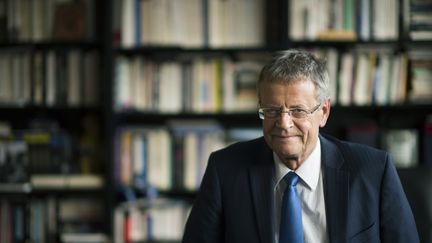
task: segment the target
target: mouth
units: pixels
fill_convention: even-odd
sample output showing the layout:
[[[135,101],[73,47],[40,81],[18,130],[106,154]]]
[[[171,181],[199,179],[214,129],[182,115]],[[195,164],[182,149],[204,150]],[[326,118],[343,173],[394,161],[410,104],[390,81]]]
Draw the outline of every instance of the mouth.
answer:
[[[285,140],[293,139],[298,138],[301,136],[299,135],[281,135],[273,134],[272,137],[276,139]]]

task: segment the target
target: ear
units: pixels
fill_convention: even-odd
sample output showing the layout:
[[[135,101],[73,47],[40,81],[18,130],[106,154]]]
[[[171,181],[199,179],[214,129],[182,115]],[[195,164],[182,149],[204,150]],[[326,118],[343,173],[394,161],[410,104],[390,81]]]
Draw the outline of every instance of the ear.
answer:
[[[320,126],[321,128],[325,126],[328,118],[330,114],[331,103],[330,102],[330,98],[329,98],[325,100],[322,107],[322,113],[323,111],[320,122]]]

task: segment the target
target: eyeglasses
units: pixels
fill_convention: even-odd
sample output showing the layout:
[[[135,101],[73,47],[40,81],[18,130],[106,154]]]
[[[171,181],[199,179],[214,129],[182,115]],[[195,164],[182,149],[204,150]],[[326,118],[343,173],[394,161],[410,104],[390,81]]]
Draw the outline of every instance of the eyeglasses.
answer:
[[[258,112],[260,119],[264,120],[265,118],[270,119],[278,118],[281,114],[282,113],[287,113],[291,118],[296,119],[303,119],[307,117],[308,115],[312,114],[320,108],[322,103],[319,103],[318,105],[314,107],[310,110],[306,110],[301,108],[293,108],[289,109],[286,111],[283,110],[283,108],[259,108]]]

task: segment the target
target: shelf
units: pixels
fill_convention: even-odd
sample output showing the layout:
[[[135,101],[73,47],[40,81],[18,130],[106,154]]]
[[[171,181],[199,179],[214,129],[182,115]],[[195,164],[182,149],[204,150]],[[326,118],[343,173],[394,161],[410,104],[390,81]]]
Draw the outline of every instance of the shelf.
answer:
[[[35,188],[29,183],[0,183],[0,196],[8,196],[6,195],[14,196],[30,196],[39,195],[37,196],[46,195],[74,195],[74,196],[83,194],[88,195],[103,195],[104,191],[103,188],[59,188],[47,189]]]
[[[28,113],[28,112],[32,113],[45,112],[80,112],[84,111],[91,112],[100,112],[100,108],[96,106],[54,106],[32,105],[22,105],[24,106],[16,105],[0,105],[0,112],[24,112]]]
[[[27,182],[23,182],[25,183],[0,183],[0,194],[27,194],[31,192],[32,190],[31,184]]]
[[[45,49],[77,49],[75,48],[82,49],[91,49],[100,48],[100,43],[96,41],[90,41],[82,40],[84,41],[65,42],[57,41],[35,42],[0,42],[0,49],[38,49],[36,50]]]
[[[375,41],[359,41],[331,40],[327,41],[323,40],[313,41],[295,41],[287,40],[286,42],[276,46],[242,47],[216,48],[207,47],[197,48],[187,48],[180,46],[151,46],[121,47],[114,48],[114,51],[118,53],[130,55],[141,54],[160,54],[167,53],[171,54],[186,53],[225,53],[248,52],[269,52],[291,48],[300,47],[309,47],[318,48],[323,47],[350,48],[354,46],[389,46],[396,47],[401,45],[405,46],[422,45],[428,46],[432,44],[432,41],[408,41],[401,43],[401,40]]]

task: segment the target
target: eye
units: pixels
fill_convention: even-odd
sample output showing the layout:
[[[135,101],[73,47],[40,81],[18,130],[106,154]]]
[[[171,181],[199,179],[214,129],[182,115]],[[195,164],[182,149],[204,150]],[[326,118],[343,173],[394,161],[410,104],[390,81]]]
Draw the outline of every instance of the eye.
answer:
[[[280,109],[278,108],[265,108],[264,111],[266,117],[277,117],[279,115]]]
[[[275,108],[269,108],[265,109],[265,111],[266,115],[271,116],[277,116],[279,114],[279,110],[281,109]]]
[[[290,110],[293,117],[300,118],[306,117],[308,113],[307,112],[306,110],[298,108],[295,108]]]

